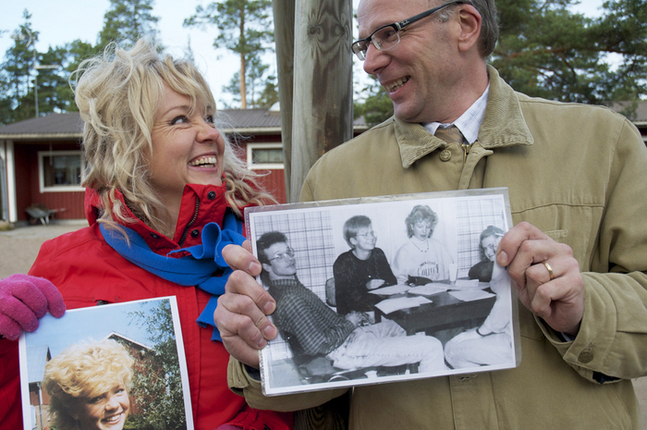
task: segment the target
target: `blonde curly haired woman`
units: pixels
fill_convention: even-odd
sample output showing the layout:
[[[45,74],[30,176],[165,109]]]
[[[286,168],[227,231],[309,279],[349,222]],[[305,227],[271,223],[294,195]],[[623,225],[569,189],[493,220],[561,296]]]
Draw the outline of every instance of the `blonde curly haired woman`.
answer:
[[[57,430],[122,430],[130,412],[129,392],[132,381],[134,360],[121,344],[113,340],[107,339],[92,343],[72,344],[46,364],[44,378],[44,386],[50,397],[49,411],[53,424]]]
[[[229,357],[214,328],[213,313],[230,271],[220,253],[225,244],[243,242],[242,210],[245,206],[262,204],[273,199],[256,184],[256,177],[235,155],[231,144],[215,125],[215,101],[206,81],[191,62],[160,55],[156,47],[141,39],[131,50],[109,49],[104,55],[85,62],[81,65],[75,90],[75,99],[84,122],[83,143],[86,166],[83,183],[86,188],[85,206],[89,227],[45,242],[30,272],[31,278],[18,280],[21,289],[41,290],[34,277],[45,278],[58,288],[68,308],[169,296],[177,298],[187,362],[195,429],[210,430],[220,427],[281,430],[291,428],[291,415],[250,409],[242,398],[227,388],[226,369]],[[16,377],[0,379],[0,392],[18,381]],[[7,417],[13,416],[12,409],[7,409]],[[14,404],[19,405],[18,392]]]

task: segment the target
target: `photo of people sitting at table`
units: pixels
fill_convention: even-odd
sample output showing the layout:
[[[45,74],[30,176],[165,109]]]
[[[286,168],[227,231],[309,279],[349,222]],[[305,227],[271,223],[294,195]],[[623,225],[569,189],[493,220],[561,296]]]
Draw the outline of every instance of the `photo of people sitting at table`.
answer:
[[[450,374],[502,369],[517,366],[519,352],[515,342],[513,302],[507,272],[494,264],[489,256],[508,226],[505,199],[502,194],[486,194],[432,199],[411,200],[278,210],[251,211],[248,215],[254,251],[263,267],[260,282],[276,300],[277,308],[271,317],[280,334],[261,353],[261,375],[265,394],[269,395],[394,381]],[[472,276],[477,265],[490,276]]]

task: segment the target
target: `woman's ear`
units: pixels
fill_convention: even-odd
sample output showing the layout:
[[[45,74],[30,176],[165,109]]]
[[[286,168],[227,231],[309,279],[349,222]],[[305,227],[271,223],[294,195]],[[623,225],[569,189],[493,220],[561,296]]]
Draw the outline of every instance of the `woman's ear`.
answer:
[[[468,51],[477,44],[480,35],[482,18],[478,11],[472,5],[464,5],[459,12],[460,32],[458,42],[459,49],[464,52]]]

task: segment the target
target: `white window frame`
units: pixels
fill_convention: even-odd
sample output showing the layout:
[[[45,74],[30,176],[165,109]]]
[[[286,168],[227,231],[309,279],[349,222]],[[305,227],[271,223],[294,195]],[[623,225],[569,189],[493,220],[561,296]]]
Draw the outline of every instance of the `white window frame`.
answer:
[[[68,150],[66,151],[38,151],[39,187],[41,193],[54,192],[73,192],[84,191],[84,187],[80,185],[64,185],[50,186],[46,187],[44,181],[44,157],[78,155],[81,162],[80,166],[82,174],[85,170],[85,160],[83,156],[83,152],[79,150]]]
[[[253,164],[253,149],[282,149],[282,143],[248,143],[247,146],[247,165],[250,170],[273,170],[284,169],[284,163],[267,163]]]

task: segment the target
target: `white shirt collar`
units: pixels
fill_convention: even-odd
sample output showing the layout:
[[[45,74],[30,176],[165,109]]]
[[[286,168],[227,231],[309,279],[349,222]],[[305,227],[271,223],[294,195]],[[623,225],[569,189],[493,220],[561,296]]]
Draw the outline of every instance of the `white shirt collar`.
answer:
[[[458,119],[453,123],[462,133],[467,143],[472,144],[478,139],[478,131],[482,122],[487,104],[487,100],[490,86],[488,82],[488,85],[483,93]],[[436,130],[440,127],[446,128],[453,124],[444,124],[437,122],[422,124],[431,134],[435,134]]]

